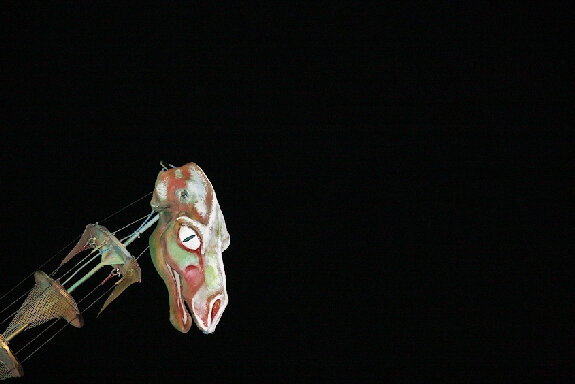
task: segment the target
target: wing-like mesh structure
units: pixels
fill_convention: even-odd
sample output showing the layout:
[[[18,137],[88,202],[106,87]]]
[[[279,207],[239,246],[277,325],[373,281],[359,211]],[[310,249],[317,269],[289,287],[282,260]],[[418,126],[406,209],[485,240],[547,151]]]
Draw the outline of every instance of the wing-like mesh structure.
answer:
[[[83,321],[75,301],[69,293],[57,282],[41,271],[37,271],[34,275],[35,279],[35,284],[3,334],[0,334],[0,380],[15,377],[19,377],[23,376],[23,369],[12,353],[8,345],[9,340],[25,329],[31,328],[42,324],[52,319],[61,317],[76,327],[82,327]]]
[[[56,281],[51,278],[41,271],[38,271],[34,274],[36,283],[30,292],[20,308],[3,334],[6,339],[12,335],[19,332],[23,327],[28,328],[34,327],[42,324],[52,319],[62,317],[77,328],[83,326],[83,320],[79,312],[77,304],[69,293]]]

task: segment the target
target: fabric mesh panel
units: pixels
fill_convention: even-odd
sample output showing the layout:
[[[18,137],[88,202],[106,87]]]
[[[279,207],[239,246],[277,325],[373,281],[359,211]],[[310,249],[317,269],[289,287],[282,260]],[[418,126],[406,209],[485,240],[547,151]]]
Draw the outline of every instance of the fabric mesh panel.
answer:
[[[42,324],[54,318],[64,317],[68,320],[75,318],[79,312],[76,304],[70,296],[65,292],[61,286],[42,273],[20,308],[3,334],[7,337],[26,324],[28,329]]]

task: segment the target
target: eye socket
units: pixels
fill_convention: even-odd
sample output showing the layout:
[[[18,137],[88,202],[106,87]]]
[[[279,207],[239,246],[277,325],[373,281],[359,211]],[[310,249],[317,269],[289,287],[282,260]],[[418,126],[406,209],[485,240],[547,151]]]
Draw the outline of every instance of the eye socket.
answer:
[[[186,248],[194,251],[198,249],[200,245],[200,240],[195,231],[190,227],[185,225],[181,225],[178,232],[178,236],[181,244]]]
[[[185,189],[180,189],[176,191],[176,194],[180,200],[180,201],[185,202],[188,200],[189,194],[187,190]]]

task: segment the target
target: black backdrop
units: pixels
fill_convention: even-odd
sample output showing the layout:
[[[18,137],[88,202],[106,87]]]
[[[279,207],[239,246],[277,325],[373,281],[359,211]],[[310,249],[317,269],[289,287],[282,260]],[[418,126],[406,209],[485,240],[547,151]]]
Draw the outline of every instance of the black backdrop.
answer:
[[[562,227],[549,242],[538,239],[546,223],[540,216],[556,211],[566,221],[569,210],[546,192],[567,193],[567,179],[554,180],[551,173],[571,166],[572,137],[564,118],[570,104],[566,34],[568,13],[533,8],[412,6],[392,7],[334,2],[275,5],[204,5],[194,2],[186,6],[97,7],[80,4],[61,7],[7,5],[2,7],[1,113],[3,256],[0,263],[0,284],[4,293],[79,234],[87,223],[100,220],[152,190],[161,159],[178,166],[191,161],[199,163],[213,183],[231,235],[231,246],[224,254],[230,302],[214,335],[203,335],[194,328],[186,335],[177,333],[168,322],[167,293],[146,254],[140,260],[144,282],[128,291],[97,319],[87,315],[84,329],[66,329],[25,363],[26,382],[58,382],[194,380],[287,379],[350,377],[402,381],[414,376],[452,381],[555,373],[568,365],[561,342],[568,323],[564,314],[551,314],[566,298],[546,294],[568,279],[565,270],[550,274],[550,264],[533,256],[534,248],[547,255],[563,255],[562,241],[573,237],[572,226]],[[145,201],[113,217],[118,227],[147,213]],[[134,253],[144,248],[145,238],[134,244]]]

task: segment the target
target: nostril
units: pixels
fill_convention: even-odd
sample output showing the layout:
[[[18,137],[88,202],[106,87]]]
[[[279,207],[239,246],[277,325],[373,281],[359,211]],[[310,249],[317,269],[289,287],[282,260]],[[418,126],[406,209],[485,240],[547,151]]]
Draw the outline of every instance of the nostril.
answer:
[[[220,308],[221,301],[220,299],[216,299],[213,304],[212,307],[210,315],[211,318],[209,319],[213,320],[216,317],[218,313]]]

